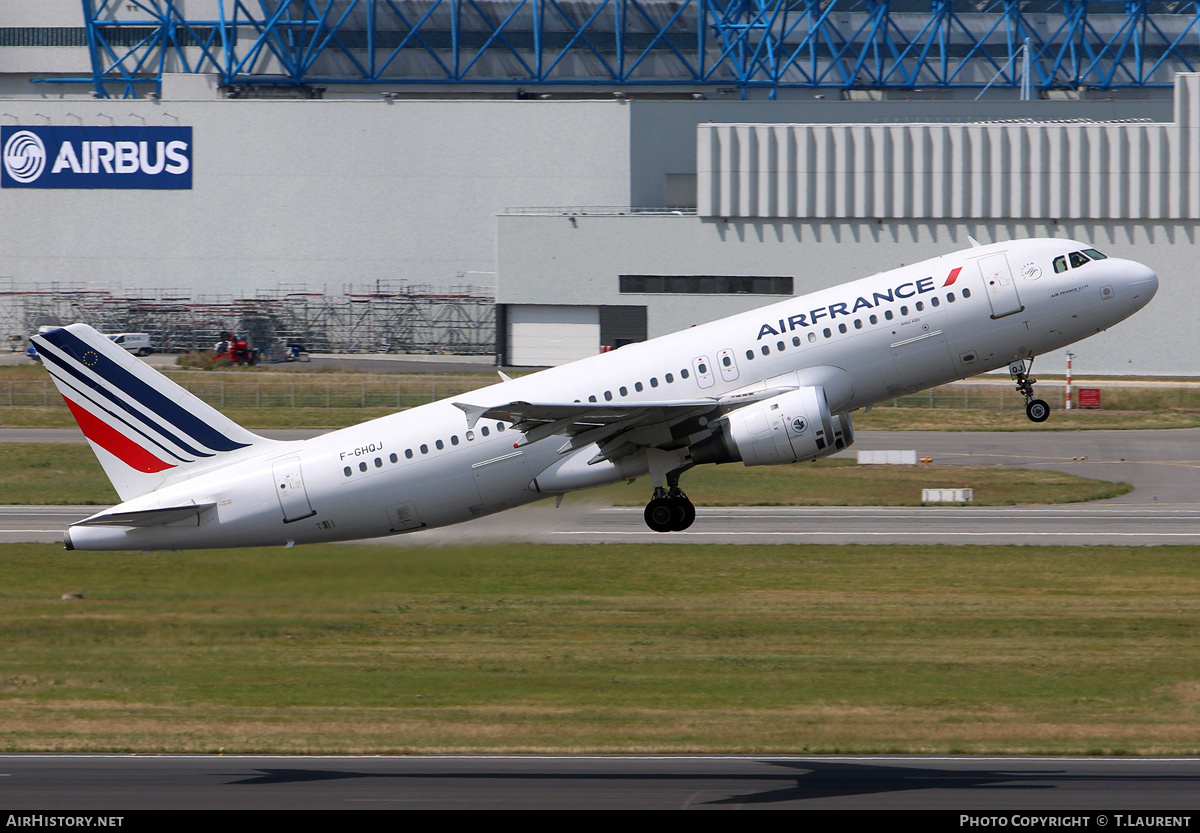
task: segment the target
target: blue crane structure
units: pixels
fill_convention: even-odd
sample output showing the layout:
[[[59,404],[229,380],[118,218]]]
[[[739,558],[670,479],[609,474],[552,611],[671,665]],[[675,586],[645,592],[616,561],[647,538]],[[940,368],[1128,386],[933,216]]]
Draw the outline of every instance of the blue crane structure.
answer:
[[[707,88],[773,98],[786,89],[872,90],[999,87],[1032,90],[1170,87],[1175,72],[1200,68],[1200,2],[971,0],[402,0],[131,0],[82,0],[92,76],[43,80],[88,82],[99,98],[160,94],[163,73],[212,73],[230,94],[265,85],[313,90],[330,84],[402,86],[479,85],[541,89],[603,85],[615,89],[677,88],[702,95]]]

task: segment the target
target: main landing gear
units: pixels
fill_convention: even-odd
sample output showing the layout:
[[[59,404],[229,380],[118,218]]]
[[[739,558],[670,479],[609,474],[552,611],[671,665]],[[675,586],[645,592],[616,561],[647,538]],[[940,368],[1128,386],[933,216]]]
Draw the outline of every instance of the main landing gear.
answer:
[[[658,532],[682,531],[691,526],[696,516],[695,507],[679,487],[678,481],[683,469],[666,472],[667,487],[655,486],[653,497],[646,507],[644,513],[645,522],[651,530]]]
[[[1016,383],[1016,390],[1023,395],[1026,403],[1026,412],[1029,419],[1037,424],[1046,421],[1050,412],[1049,405],[1043,400],[1034,398],[1033,386],[1037,381],[1028,375],[1031,371],[1033,361],[1032,357],[1027,364],[1023,361],[1018,361],[1009,365],[1010,375]]]

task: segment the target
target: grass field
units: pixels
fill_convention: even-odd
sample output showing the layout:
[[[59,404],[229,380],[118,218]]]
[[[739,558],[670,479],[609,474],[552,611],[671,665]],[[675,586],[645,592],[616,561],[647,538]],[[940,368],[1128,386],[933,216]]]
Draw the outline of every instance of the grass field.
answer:
[[[268,368],[247,368],[218,372],[171,372],[170,377],[241,424],[251,428],[340,428],[446,397],[457,396],[497,382],[496,374],[476,371],[453,374],[370,374],[339,371],[315,372],[293,368],[290,373]],[[1005,384],[954,384],[884,402],[870,411],[854,413],[854,424],[858,430],[998,430],[1155,429],[1200,427],[1200,386],[1166,383],[1160,386],[1131,387],[1126,384],[1091,383],[1102,387],[1104,410],[1058,410],[1063,399],[1059,383],[1047,383],[1038,391],[1056,410],[1048,422],[1034,426],[1025,416],[1020,397]],[[43,368],[36,366],[0,367],[0,423],[13,427],[70,427],[74,424]]]
[[[1200,750],[1200,550],[1193,548],[878,547],[548,546],[520,545],[433,549],[350,545],[155,555],[64,553],[52,545],[1,546],[0,747],[7,751],[70,750],[240,752],[805,752],[1195,754]],[[60,601],[65,592],[82,592],[83,600]]]
[[[858,467],[852,460],[824,459],[812,464],[748,468],[739,464],[699,467],[687,473],[683,486],[698,505],[920,505],[921,488],[974,488],[974,505],[1008,505],[1020,503],[1068,503],[1116,497],[1129,491],[1131,486],[1077,477],[1065,473],[984,467],[934,466],[927,468],[888,466]],[[49,443],[4,443],[0,475],[0,504],[65,504],[108,505],[119,501],[88,445]],[[638,488],[630,489],[624,484],[587,492],[592,500],[627,505],[644,505],[648,488],[644,478]]]

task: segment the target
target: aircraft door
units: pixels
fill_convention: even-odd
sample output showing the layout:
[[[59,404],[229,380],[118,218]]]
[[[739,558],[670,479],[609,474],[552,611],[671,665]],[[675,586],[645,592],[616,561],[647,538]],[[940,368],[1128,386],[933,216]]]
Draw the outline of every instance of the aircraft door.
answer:
[[[292,457],[272,463],[276,491],[284,517],[284,523],[289,523],[313,516],[317,513],[311,506],[304,484],[299,457]]]
[[[723,349],[717,352],[718,357],[717,362],[723,380],[727,382],[733,381],[738,378],[739,373],[733,351],[730,349]]]
[[[696,382],[700,388],[707,388],[712,386],[715,381],[711,364],[708,357],[704,356],[696,357],[692,360],[693,370]]]
[[[1022,311],[1024,308],[1019,299],[1016,284],[1005,255],[1001,253],[982,258],[978,262],[979,267],[988,295],[992,310],[992,318],[995,319]]]

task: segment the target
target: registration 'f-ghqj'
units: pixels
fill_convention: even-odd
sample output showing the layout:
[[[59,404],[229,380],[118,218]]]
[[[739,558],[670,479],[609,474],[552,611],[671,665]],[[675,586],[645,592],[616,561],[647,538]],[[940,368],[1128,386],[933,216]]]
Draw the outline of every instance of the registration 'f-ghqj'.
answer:
[[[78,324],[34,337],[40,355],[124,503],[71,525],[65,536],[68,550],[162,550],[312,543],[382,536],[457,523],[566,492],[649,475],[654,489],[644,515],[650,528],[663,532],[687,529],[696,511],[679,486],[679,476],[693,465],[739,461],[749,466],[814,461],[854,442],[850,413],[873,403],[1008,365],[1033,421],[1044,421],[1050,409],[1033,395],[1032,359],[1111,327],[1149,303],[1159,284],[1154,272],[1142,264],[1107,256],[1085,244],[1053,238],[981,245],[558,367],[303,441],[271,441],[242,428],[85,325]]]

